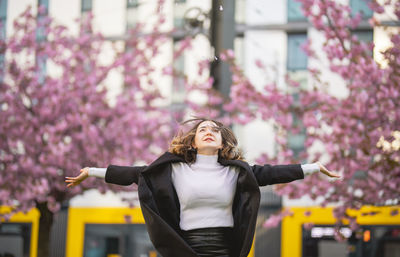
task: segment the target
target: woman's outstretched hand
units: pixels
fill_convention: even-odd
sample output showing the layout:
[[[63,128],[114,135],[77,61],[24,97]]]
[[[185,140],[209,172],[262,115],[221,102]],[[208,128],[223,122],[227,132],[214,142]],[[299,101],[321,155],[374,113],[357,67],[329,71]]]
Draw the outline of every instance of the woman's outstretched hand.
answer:
[[[65,181],[67,184],[68,182],[67,187],[72,187],[78,185],[84,180],[88,177],[89,168],[88,167],[84,167],[86,168],[81,169],[79,175],[75,177],[65,177]]]
[[[318,166],[319,164],[320,172],[330,177],[336,178],[340,178],[341,177],[338,173],[331,171],[330,171],[319,162],[317,162]]]

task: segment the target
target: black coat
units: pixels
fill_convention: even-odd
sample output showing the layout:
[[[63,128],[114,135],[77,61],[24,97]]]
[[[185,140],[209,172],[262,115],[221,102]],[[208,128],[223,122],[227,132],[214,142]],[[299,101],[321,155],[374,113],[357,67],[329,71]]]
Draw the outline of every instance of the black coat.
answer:
[[[138,193],[142,211],[150,238],[155,247],[163,257],[198,257],[188,244],[182,239],[182,232],[179,226],[180,216],[180,204],[171,179],[172,163],[186,161],[180,156],[166,152],[148,166],[118,166],[112,165],[108,166],[105,178],[106,182],[122,185],[138,184]],[[251,166],[246,162],[238,160],[226,160],[219,157],[218,162],[224,166],[240,166],[240,171],[238,177],[237,186],[232,209],[234,221],[233,234],[233,257],[246,257],[250,250],[255,230],[257,216],[260,200],[259,186],[290,182],[304,177],[300,164],[270,166],[272,165],[257,165]]]

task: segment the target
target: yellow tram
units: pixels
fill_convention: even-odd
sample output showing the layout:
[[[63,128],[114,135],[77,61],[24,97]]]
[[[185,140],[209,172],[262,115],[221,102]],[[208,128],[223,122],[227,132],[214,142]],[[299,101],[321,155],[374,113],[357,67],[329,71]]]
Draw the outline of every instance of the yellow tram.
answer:
[[[357,232],[352,232],[346,225],[339,229],[347,240],[343,242],[335,241],[333,235],[335,227],[335,221],[331,208],[311,207],[296,207],[288,208],[291,214],[283,219],[281,227],[281,257],[325,257],[329,256],[342,257],[395,257],[400,256],[400,213],[400,206],[392,206],[390,207],[364,207],[358,211],[348,211],[351,215],[357,217],[357,221],[361,226]],[[69,207],[68,210],[65,240],[65,257],[95,257],[99,256],[114,257],[130,256],[135,257],[155,257],[159,256],[152,245],[148,236],[140,208],[129,208],[125,207],[117,208],[94,207],[88,208]],[[0,226],[0,255],[4,255],[7,251],[13,254],[9,256],[37,257],[38,230],[40,213],[34,209],[25,214],[19,213],[13,216],[7,222],[1,221]],[[248,257],[255,257],[254,244]],[[7,207],[1,207],[0,212],[7,212]],[[306,224],[314,224],[309,229]],[[367,213],[373,213],[373,215],[364,215]]]
[[[400,257],[400,206],[380,207],[365,206],[358,211],[352,210],[348,210],[349,216],[356,217],[357,223],[361,226],[355,231],[351,231],[344,220],[345,226],[338,228],[345,240],[337,242],[334,238],[336,220],[333,215],[333,208],[311,207],[305,207],[289,208],[290,215],[284,218],[282,222],[281,245],[281,257],[326,257],[330,256],[341,257]],[[313,224],[309,228],[307,224]]]
[[[0,219],[0,256],[10,256],[37,257],[37,248],[39,225],[39,220],[40,214],[38,210],[33,209],[26,213],[18,213],[14,215],[6,222]],[[0,213],[8,213],[10,209],[7,207],[0,207]]]
[[[95,257],[99,256],[114,257],[160,257],[152,245],[146,230],[142,213],[140,208],[135,208],[121,207],[116,208],[94,207],[87,208],[69,207],[66,230],[65,257]],[[40,213],[34,209],[25,214],[20,213],[13,216],[9,221],[0,223],[0,257],[6,253],[10,256],[20,257],[37,257],[38,229]],[[13,245],[20,250],[7,249],[8,245]],[[248,256],[254,257],[253,248]],[[5,245],[3,239],[11,242]],[[13,235],[7,232],[12,230],[15,232]],[[6,208],[0,209],[0,211],[6,212]],[[20,231],[25,231],[22,235]]]

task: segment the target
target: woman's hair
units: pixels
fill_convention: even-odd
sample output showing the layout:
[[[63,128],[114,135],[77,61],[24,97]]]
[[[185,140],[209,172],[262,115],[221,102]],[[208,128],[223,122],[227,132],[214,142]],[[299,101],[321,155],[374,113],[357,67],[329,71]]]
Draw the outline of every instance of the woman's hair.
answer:
[[[192,122],[196,122],[194,126],[188,131],[185,134],[182,129],[177,134],[172,140],[169,147],[169,152],[179,155],[183,156],[187,163],[192,163],[196,161],[196,157],[197,151],[192,145],[194,141],[197,129],[200,124],[205,121],[210,121],[215,123],[219,129],[221,133],[222,141],[222,148],[218,152],[219,157],[229,160],[244,160],[241,150],[238,147],[238,143],[236,138],[232,130],[228,127],[224,125],[220,122],[215,120],[201,117],[202,118],[195,118],[182,122],[181,125],[184,125]]]

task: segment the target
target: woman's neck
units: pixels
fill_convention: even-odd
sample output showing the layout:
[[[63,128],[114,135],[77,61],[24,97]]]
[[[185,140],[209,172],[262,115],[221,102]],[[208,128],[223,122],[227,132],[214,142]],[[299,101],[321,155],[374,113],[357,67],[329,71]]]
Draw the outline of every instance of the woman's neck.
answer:
[[[197,150],[197,154],[212,156],[214,155],[218,155],[218,149],[211,149],[207,148],[205,149],[199,149]]]

